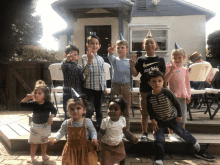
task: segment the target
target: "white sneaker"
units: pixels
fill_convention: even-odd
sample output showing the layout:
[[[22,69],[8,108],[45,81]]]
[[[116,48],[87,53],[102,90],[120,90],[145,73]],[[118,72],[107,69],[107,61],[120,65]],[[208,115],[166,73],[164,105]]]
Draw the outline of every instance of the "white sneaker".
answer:
[[[163,161],[161,160],[156,160],[155,163],[157,165],[163,165]]]
[[[173,141],[174,142],[179,142],[179,138],[178,140],[176,136],[175,135],[175,134],[169,134],[168,136],[169,140]]]

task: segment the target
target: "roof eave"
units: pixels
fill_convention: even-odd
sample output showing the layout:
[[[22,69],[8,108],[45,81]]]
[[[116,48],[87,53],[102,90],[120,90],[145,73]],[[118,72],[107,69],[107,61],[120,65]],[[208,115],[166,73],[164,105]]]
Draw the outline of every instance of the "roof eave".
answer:
[[[52,34],[52,35],[54,38],[59,39],[59,36],[64,35],[68,35],[66,34],[70,33],[74,34],[74,32],[72,28],[68,28],[61,30]]]
[[[208,21],[216,15],[216,13],[207,9],[204,8],[196,5],[189,2],[187,2],[184,0],[172,0],[182,4],[193,8],[200,11],[205,13],[206,17],[206,23]]]

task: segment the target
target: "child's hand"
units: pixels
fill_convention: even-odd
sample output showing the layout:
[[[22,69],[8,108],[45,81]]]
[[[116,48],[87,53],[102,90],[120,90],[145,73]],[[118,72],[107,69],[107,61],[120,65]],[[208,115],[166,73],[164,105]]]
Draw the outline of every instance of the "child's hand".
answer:
[[[49,117],[47,123],[49,124],[47,125],[52,125],[53,123],[53,118],[51,117]]]
[[[98,146],[98,140],[96,139],[92,139],[92,143],[96,146]]]
[[[26,99],[31,100],[31,99],[34,100],[34,95],[30,94],[27,94],[26,97]]]
[[[171,65],[172,63],[171,70],[172,71],[173,71],[177,68],[176,63],[175,65],[171,59]]]
[[[182,117],[176,117],[176,122],[181,122],[182,121]]]
[[[104,90],[104,95],[107,96],[108,94],[107,89]]]
[[[94,59],[94,54],[92,52],[92,47],[88,47],[88,49],[86,53],[87,53],[88,63],[89,64],[93,63],[92,62],[93,57]]]
[[[71,54],[68,54],[67,57],[67,62],[73,61],[72,60],[73,58]]]
[[[101,149],[101,144],[99,143],[97,147],[98,147],[98,151],[102,150]]]
[[[155,133],[157,130],[158,128],[159,130],[158,124],[157,126],[157,122],[154,118],[152,121],[152,129]]]
[[[111,40],[111,45],[112,46],[108,47],[108,52],[109,54],[113,54],[114,52],[114,48],[115,50],[116,45],[113,46],[113,44]]]
[[[52,136],[48,137],[48,143],[52,145],[58,141],[54,138],[56,137],[50,137]]]
[[[130,60],[129,59],[130,65],[131,67],[135,67],[135,63],[137,58],[137,54],[132,54],[132,56]]]
[[[136,144],[138,143],[138,137],[137,137],[134,135],[132,135],[132,139],[135,145]]]
[[[33,101],[34,99],[34,95],[30,94],[27,94],[25,98],[20,102],[25,103],[32,99]]]
[[[191,99],[190,98],[186,98],[186,102],[188,105],[191,101]]]

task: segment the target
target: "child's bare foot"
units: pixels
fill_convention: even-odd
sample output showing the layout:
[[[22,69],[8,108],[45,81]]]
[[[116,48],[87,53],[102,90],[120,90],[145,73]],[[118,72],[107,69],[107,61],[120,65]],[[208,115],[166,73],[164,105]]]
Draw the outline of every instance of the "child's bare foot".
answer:
[[[27,160],[27,163],[33,163],[33,161],[34,160],[31,159]]]
[[[50,159],[51,158],[47,155],[43,155],[45,156],[42,156],[42,158],[44,162]]]
[[[28,161],[27,159],[27,163],[33,163],[37,160],[33,159],[29,159]]]

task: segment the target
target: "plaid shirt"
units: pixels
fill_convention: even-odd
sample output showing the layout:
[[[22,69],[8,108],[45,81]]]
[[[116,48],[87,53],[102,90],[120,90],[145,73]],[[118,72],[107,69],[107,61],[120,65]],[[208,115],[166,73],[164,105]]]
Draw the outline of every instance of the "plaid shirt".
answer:
[[[76,90],[77,93],[82,94],[83,89],[84,77],[85,75],[85,78],[88,74],[90,66],[88,65],[87,64],[85,68],[84,66],[84,69],[75,62],[67,62],[65,57],[61,64],[61,68],[63,73],[64,79],[64,87],[66,87],[65,90],[70,90],[71,86],[74,90]]]
[[[104,66],[104,62],[103,58],[98,55],[94,55],[94,57],[90,66],[90,71],[86,79],[85,80],[85,88],[100,91],[104,91],[106,87],[105,72]],[[87,55],[83,55],[82,58],[82,66],[85,67],[85,66],[89,64],[87,64],[88,60]]]

